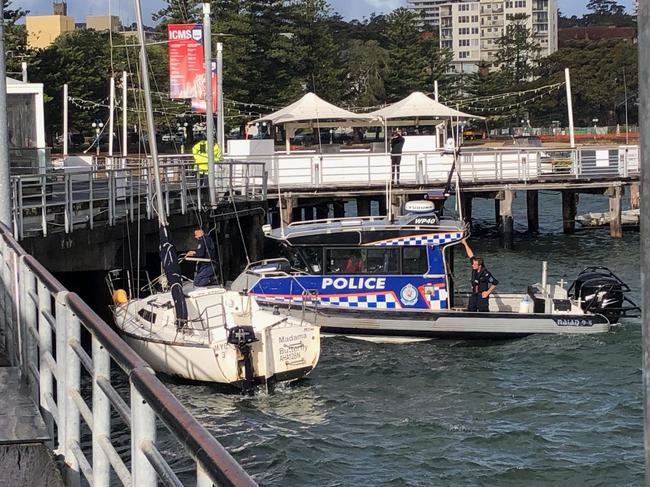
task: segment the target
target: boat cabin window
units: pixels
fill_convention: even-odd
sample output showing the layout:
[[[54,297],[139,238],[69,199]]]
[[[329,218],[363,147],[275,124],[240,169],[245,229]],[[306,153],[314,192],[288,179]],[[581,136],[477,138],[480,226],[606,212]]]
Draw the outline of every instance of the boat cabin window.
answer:
[[[155,323],[156,319],[156,314],[150,311],[143,308],[138,311],[138,315],[145,320],[151,323]]]
[[[305,272],[312,274],[322,274],[322,248],[311,248],[307,247],[305,248],[301,248],[299,251],[306,266]]]
[[[400,249],[383,248],[377,249],[326,249],[326,274],[399,274]]]
[[[320,274],[322,271],[322,248],[299,248],[285,247],[281,249],[280,255],[289,261],[291,268],[297,270],[312,274]]]
[[[427,248],[423,246],[409,246],[403,248],[402,265],[402,274],[407,275],[423,275],[428,273],[428,269]]]

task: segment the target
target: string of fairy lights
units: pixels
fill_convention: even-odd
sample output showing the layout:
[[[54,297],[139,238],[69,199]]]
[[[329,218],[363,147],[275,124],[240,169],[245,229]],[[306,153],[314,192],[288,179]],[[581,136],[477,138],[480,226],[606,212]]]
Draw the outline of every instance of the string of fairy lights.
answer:
[[[441,98],[441,102],[448,106],[478,114],[486,115],[492,118],[500,118],[499,114],[506,118],[513,109],[518,109],[532,104],[550,96],[564,87],[565,83],[561,82],[519,91],[467,98],[455,98],[447,99]],[[224,118],[229,120],[258,118],[265,114],[278,110],[280,107],[264,104],[247,102],[224,98]],[[198,114],[190,110],[186,101],[174,100],[167,98],[168,94],[161,92],[155,92],[154,95],[158,96],[160,100],[168,99],[168,106],[155,108],[153,113],[178,118],[194,116]],[[110,109],[108,97],[95,101],[77,97],[69,96],[69,102],[75,107],[84,111],[95,111],[99,109]],[[386,104],[370,106],[346,106],[347,109],[363,113],[383,108]],[[142,110],[135,108],[128,108],[129,112],[142,114]],[[118,107],[122,104],[122,99],[116,98],[114,106]]]

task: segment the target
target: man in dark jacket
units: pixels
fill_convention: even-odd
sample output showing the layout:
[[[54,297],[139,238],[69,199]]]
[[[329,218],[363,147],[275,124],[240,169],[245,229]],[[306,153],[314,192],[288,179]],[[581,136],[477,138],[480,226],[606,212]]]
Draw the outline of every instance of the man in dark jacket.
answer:
[[[396,129],[393,133],[390,141],[391,149],[391,162],[392,174],[391,179],[394,185],[399,183],[401,157],[405,139],[399,129]]]
[[[186,255],[197,260],[194,282],[194,287],[203,287],[208,286],[215,273],[216,253],[214,244],[209,235],[205,235],[204,230],[197,227],[194,231],[194,237],[197,241],[197,249],[189,251]]]
[[[466,252],[472,266],[471,284],[471,294],[468,303],[467,311],[476,312],[489,312],[489,297],[497,286],[498,282],[485,267],[482,258],[475,256],[473,251],[465,239],[463,241]]]

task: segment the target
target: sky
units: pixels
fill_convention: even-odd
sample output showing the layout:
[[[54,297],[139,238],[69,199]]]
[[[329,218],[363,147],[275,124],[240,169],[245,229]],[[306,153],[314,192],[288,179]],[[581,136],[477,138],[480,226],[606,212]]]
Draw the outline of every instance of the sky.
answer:
[[[130,23],[134,17],[133,10],[133,0],[68,0],[68,13],[75,18],[77,22],[82,22],[87,15],[103,15],[108,14],[110,5],[112,13],[121,17],[125,23]],[[368,17],[372,12],[381,13],[388,12],[398,7],[406,5],[406,0],[329,0],[332,8],[348,20],[358,18]],[[21,7],[28,10],[34,15],[44,15],[51,14],[51,0],[12,0],[12,6]],[[586,11],[585,6],[588,0],[558,0],[560,10],[566,15],[580,15]],[[145,24],[150,23],[151,13],[157,11],[163,4],[162,0],[141,0]],[[617,0],[630,10],[634,0]]]

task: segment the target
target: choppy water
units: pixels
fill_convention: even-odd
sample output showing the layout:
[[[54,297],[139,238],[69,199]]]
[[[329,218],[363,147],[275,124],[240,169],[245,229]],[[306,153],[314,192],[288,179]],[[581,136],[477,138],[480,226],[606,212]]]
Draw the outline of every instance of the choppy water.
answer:
[[[251,398],[220,394],[209,387],[169,384],[172,390],[262,486],[559,486],[626,486],[643,484],[643,420],[641,378],[641,321],[627,320],[605,336],[534,336],[513,341],[491,342],[430,342],[401,345],[380,345],[337,338],[323,340],[320,366],[301,384]],[[552,278],[568,280],[588,264],[608,265],[625,279],[639,296],[639,234],[627,232],[622,240],[611,240],[605,230],[583,232],[573,236],[561,235],[560,195],[547,193],[540,196],[541,235],[535,236],[517,235],[515,251],[500,251],[497,236],[488,232],[473,238],[474,247],[501,282],[501,289],[520,290],[539,279],[542,259],[549,259]],[[486,229],[494,219],[492,200],[475,200],[474,215]],[[606,197],[582,197],[579,212],[606,210]],[[516,199],[515,219],[525,223],[525,198]],[[180,470],[191,464],[178,456],[174,466]],[[168,444],[168,454],[178,455],[178,451]]]

